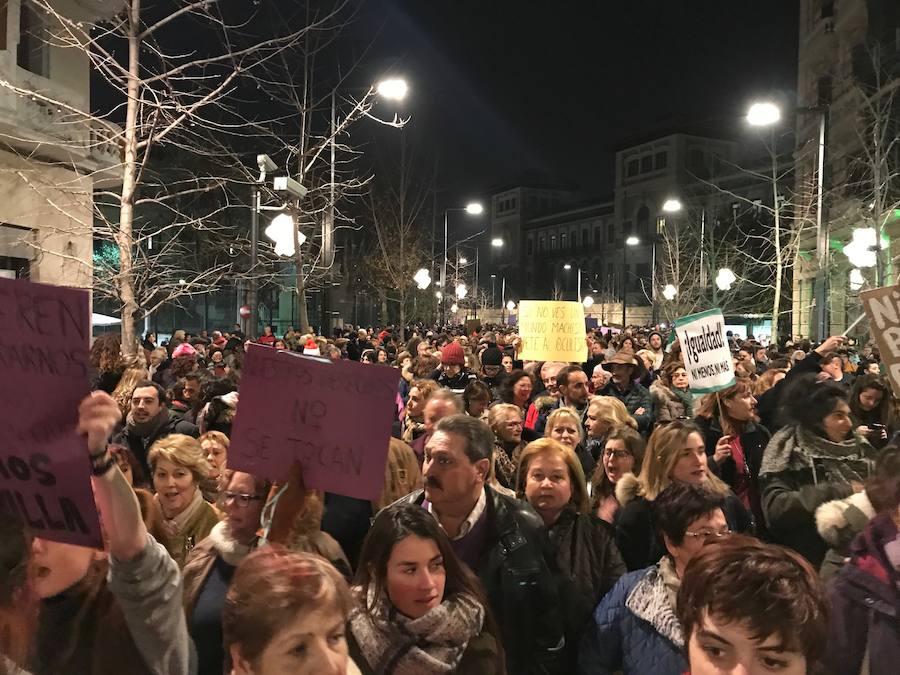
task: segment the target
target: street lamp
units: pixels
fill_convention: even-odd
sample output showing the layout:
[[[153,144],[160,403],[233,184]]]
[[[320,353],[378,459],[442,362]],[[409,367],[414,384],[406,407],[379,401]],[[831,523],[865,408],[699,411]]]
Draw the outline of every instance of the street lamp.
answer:
[[[816,256],[817,266],[815,280],[814,296],[816,311],[816,326],[819,340],[825,340],[830,332],[829,327],[828,309],[826,305],[827,289],[827,276],[826,272],[828,253],[828,236],[823,225],[824,213],[824,179],[825,145],[828,107],[799,108],[797,112],[803,113],[816,112],[819,116],[818,153],[817,159]],[[757,102],[748,109],[747,121],[751,126],[761,127],[772,126],[781,120],[781,109],[773,102]],[[776,217],[778,216],[778,199],[776,193],[774,206]],[[775,172],[776,157],[773,149],[773,176]],[[780,242],[776,239],[775,246],[779,246]],[[778,189],[773,183],[773,191]]]
[[[265,230],[265,235],[275,243],[275,253],[280,256],[293,256],[295,253],[294,238],[294,232],[296,228],[295,222],[293,216],[287,213],[281,213],[274,218]],[[306,241],[306,237],[302,232],[298,232],[298,239],[301,246]]]
[[[408,92],[408,86],[405,80],[398,78],[390,78],[380,81],[376,86],[376,92],[383,98],[389,100],[403,100],[406,96]]]
[[[860,269],[856,268],[850,270],[849,279],[849,287],[851,291],[860,291],[865,284],[865,279]]]
[[[443,259],[441,271],[441,287],[446,289],[447,277],[448,247],[448,236],[449,214],[452,211],[463,211],[469,215],[476,216],[482,214],[484,210],[483,204],[476,202],[470,202],[464,207],[452,207],[444,210],[444,229],[443,252]]]
[[[582,302],[583,306],[587,309],[588,309],[594,305],[594,300],[592,296],[590,295],[586,295],[588,296],[585,296]]]
[[[466,265],[468,262],[467,258],[463,257],[458,260],[460,265]]]
[[[666,300],[671,301],[677,296],[678,291],[673,284],[667,284],[662,292],[663,296]]]
[[[464,283],[458,283],[455,288],[455,294],[458,299],[464,299],[468,293],[468,289]]]
[[[484,209],[482,204],[478,202],[472,202],[466,205],[465,210],[469,215],[481,215]]]
[[[639,245],[640,241],[638,237],[631,235],[624,240],[622,266],[622,289],[621,293],[622,297],[622,330],[624,331],[626,327],[627,288],[627,254],[628,248]]]
[[[504,244],[504,242],[502,238],[496,237],[491,240],[491,245],[496,248],[501,248]]]
[[[567,271],[571,270],[571,264],[567,263],[565,265],[564,263],[563,269]]]
[[[424,268],[420,268],[417,272],[413,279],[417,284],[417,285],[420,290],[424,290],[428,288],[432,281],[430,274],[428,270]]]
[[[516,303],[511,300],[507,302],[506,306],[507,310],[512,311],[516,308]]]
[[[715,281],[717,288],[722,291],[726,291],[730,289],[732,285],[737,279],[733,271],[728,268],[721,268],[718,272]]]
[[[673,198],[669,198],[663,203],[662,210],[667,213],[674,213],[682,211],[682,205],[679,199]]]
[[[458,310],[459,308],[457,304],[455,303],[453,303],[450,308],[451,312],[455,314]]]

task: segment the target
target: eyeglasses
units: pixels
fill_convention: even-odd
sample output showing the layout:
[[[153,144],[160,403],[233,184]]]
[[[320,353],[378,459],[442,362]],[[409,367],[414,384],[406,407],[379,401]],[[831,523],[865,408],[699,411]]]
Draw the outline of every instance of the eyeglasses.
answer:
[[[706,531],[695,532],[687,531],[686,530],[685,535],[698,539],[698,540],[705,541],[711,538],[718,539],[724,538],[732,534],[731,530],[726,529],[726,530],[716,532]]]
[[[603,457],[608,459],[613,457],[617,459],[623,459],[627,457],[631,456],[631,453],[625,450],[603,450]]]
[[[227,503],[233,499],[237,505],[242,508],[247,508],[251,501],[260,501],[264,498],[258,495],[245,494],[228,491],[222,493],[222,497],[223,503]]]

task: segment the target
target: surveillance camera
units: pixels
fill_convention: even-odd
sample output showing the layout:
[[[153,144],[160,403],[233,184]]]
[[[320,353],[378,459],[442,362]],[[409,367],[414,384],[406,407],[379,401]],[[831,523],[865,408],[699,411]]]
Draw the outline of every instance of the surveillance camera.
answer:
[[[285,192],[296,198],[304,198],[308,191],[301,183],[287,176],[274,177],[274,190],[277,192]]]
[[[257,164],[261,171],[270,172],[274,172],[277,168],[277,166],[273,160],[266,154],[257,154]]]

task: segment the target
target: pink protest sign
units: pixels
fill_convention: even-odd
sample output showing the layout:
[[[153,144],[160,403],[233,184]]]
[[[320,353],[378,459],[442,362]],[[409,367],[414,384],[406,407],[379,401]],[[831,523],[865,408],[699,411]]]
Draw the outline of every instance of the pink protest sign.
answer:
[[[57,287],[16,280],[0,279],[0,377],[4,385],[0,389],[0,510],[19,514],[37,537],[85,546],[102,547],[102,540],[90,482],[90,469],[85,438],[75,433],[79,403],[89,392],[89,360],[90,314],[88,293],[82,290]]]
[[[395,409],[399,375],[395,369],[377,365],[365,365],[350,361],[335,362],[283,352],[259,345],[250,345],[242,371],[239,402],[229,449],[228,467],[276,480],[286,479],[295,460],[302,464],[304,482],[307,487],[364,499],[378,499],[383,488],[384,470]]]

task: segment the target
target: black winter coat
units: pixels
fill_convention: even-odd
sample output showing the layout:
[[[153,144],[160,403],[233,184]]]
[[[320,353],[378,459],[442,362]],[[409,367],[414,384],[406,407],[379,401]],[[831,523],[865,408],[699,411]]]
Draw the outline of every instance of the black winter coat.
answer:
[[[177,417],[171,416],[152,433],[148,436],[142,437],[129,433],[126,426],[114,439],[114,443],[127,445],[141,464],[143,469],[146,473],[145,477],[135,477],[135,479],[142,478],[151,479],[150,469],[147,461],[147,457],[149,449],[155,441],[172,434],[184,434],[195,438],[199,437],[199,430],[196,425]]]
[[[486,544],[474,571],[484,586],[491,611],[501,629],[501,638],[507,658],[507,670],[512,675],[547,675],[567,672],[566,659],[574,656],[578,644],[567,645],[564,619],[566,594],[561,585],[552,548],[540,518],[527,503],[503,495],[486,486],[488,531]],[[421,504],[424,500],[424,491],[420,489],[401,499],[405,503]]]

